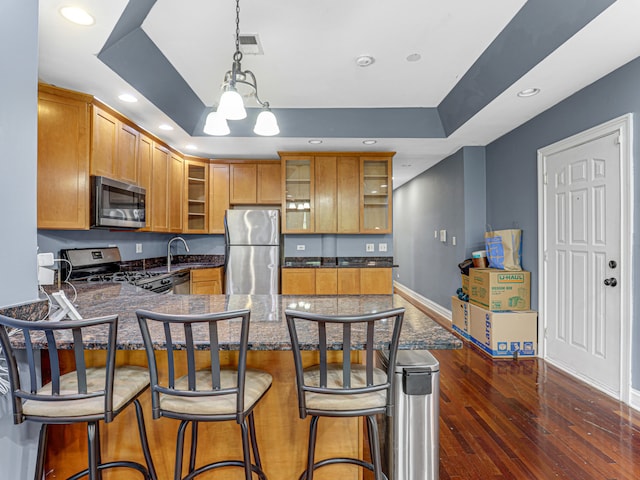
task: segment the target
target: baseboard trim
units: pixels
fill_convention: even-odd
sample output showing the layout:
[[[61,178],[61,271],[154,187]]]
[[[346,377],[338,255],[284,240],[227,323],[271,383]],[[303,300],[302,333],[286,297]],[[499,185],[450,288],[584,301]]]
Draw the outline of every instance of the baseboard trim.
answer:
[[[630,406],[636,410],[640,411],[640,390],[637,390],[632,388],[630,391]]]
[[[452,322],[452,311],[447,309],[423,296],[407,287],[395,281],[394,282],[394,293],[398,294],[420,308],[428,314],[447,326],[451,328]]]

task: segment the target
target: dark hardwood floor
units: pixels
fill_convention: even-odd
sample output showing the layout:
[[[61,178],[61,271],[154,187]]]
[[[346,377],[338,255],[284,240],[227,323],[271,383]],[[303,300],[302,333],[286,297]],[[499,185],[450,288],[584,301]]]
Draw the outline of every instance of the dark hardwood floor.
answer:
[[[431,352],[439,359],[441,372],[440,427],[440,480],[479,479],[572,479],[640,479],[640,413],[556,369],[540,359],[492,360],[471,346],[467,345],[461,350]]]

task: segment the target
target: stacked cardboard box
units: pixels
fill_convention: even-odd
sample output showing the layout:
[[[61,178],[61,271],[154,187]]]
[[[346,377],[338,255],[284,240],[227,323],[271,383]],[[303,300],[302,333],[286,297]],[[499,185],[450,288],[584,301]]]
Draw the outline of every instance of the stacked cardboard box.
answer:
[[[470,333],[470,320],[469,303],[460,299],[456,296],[452,296],[452,330],[465,340],[469,341],[471,340]]]
[[[487,268],[471,268],[469,272],[469,297],[470,303],[467,307],[468,338],[483,351],[494,358],[511,358],[521,356],[535,356],[537,349],[537,312],[530,310],[530,272],[522,271],[509,271]]]

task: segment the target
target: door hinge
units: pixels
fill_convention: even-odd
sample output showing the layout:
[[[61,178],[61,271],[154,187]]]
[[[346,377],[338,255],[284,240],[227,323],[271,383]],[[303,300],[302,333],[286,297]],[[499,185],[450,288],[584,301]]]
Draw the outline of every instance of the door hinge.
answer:
[[[543,175],[543,184],[546,185],[548,184],[548,176],[547,172],[544,172]]]
[[[620,145],[621,143],[621,136],[622,135],[618,134],[615,139],[615,143],[616,145]]]
[[[547,262],[548,258],[548,252],[545,250],[543,253],[543,261],[546,262]]]

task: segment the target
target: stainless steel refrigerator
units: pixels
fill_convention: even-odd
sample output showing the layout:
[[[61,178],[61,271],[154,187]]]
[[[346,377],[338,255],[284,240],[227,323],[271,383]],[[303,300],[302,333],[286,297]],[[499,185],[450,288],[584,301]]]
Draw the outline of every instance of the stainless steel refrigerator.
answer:
[[[227,210],[225,217],[226,256],[225,260],[226,294],[279,294],[279,276],[281,251],[280,244],[280,212],[276,210]]]

